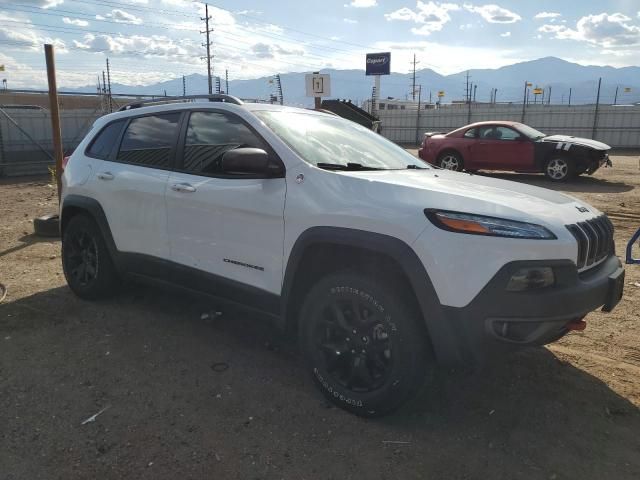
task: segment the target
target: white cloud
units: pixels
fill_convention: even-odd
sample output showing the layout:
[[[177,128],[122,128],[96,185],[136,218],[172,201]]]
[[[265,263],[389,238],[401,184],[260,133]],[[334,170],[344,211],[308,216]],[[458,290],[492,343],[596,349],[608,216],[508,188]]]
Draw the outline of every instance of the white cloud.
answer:
[[[113,9],[112,11],[104,16],[102,15],[97,15],[94,17],[98,20],[104,20],[109,17],[118,23],[123,23],[139,25],[143,23],[143,21],[141,18],[120,9]]]
[[[277,55],[303,55],[305,50],[299,49],[286,49],[279,45],[274,44],[270,44],[259,42],[251,47],[252,52],[254,53],[257,58],[266,58],[271,59],[276,58]]]
[[[358,22],[358,21],[353,19],[347,18],[343,18],[343,21],[348,24],[357,24]]]
[[[509,37],[511,36],[511,32],[510,31],[506,31],[508,32],[505,32],[499,35],[502,37]]]
[[[199,44],[188,39],[175,40],[165,36],[157,35],[148,36],[138,35],[127,36],[119,35],[102,35],[86,34],[81,41],[75,40],[73,42],[76,48],[91,52],[101,52],[116,55],[150,57],[160,57],[170,60],[179,60],[186,63],[192,63],[199,62],[199,58],[202,52]]]
[[[349,4],[345,4],[344,7],[363,8],[368,8],[377,6],[377,1],[375,0],[351,0],[353,1]]]
[[[580,18],[577,23],[575,30],[564,25],[556,25],[546,24],[538,28],[538,31],[548,34],[557,39],[568,39],[586,42],[606,48],[640,46],[640,26],[633,24],[631,18],[621,13],[614,13],[612,14],[603,13],[596,15],[590,15]]]
[[[494,4],[488,4],[480,6],[476,6],[469,4],[464,4],[464,7],[467,11],[480,14],[484,20],[490,23],[499,23],[508,24],[517,22],[521,20],[521,16],[507,9]]]
[[[65,17],[61,20],[66,24],[73,25],[77,26],[84,27],[88,26],[89,24],[86,20],[76,19],[70,19],[69,17]]]
[[[448,12],[460,10],[460,6],[452,3],[440,3],[432,1],[424,2],[418,0],[416,6],[415,10],[405,7],[399,9],[385,15],[386,21],[411,21],[421,26],[411,28],[411,32],[417,35],[429,35],[433,32],[442,30],[443,26],[451,21],[451,17]]]
[[[459,27],[460,30],[468,30],[472,28],[473,28],[473,24],[469,23],[465,24],[461,24]]]
[[[66,46],[64,41],[58,38],[53,38],[45,35],[36,30],[29,19],[24,17],[9,15],[0,11],[0,22],[4,21],[10,24],[15,24],[17,28],[5,27],[0,28],[0,44],[4,49],[9,48],[21,48],[40,52],[42,49],[42,45],[46,43],[51,44],[55,47],[57,53],[68,53]],[[21,23],[15,23],[18,19]]]
[[[534,19],[553,19],[557,18],[561,16],[561,14],[556,12],[548,12],[544,11],[537,13],[534,17]]]

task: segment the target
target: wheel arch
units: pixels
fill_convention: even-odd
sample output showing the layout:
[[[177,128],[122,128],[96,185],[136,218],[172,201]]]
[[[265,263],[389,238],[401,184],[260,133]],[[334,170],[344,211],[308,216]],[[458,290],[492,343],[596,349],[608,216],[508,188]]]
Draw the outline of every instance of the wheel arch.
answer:
[[[94,220],[98,226],[104,239],[112,259],[119,270],[117,250],[106,215],[100,203],[96,200],[90,197],[72,194],[65,197],[60,210],[60,227],[61,237],[63,237],[65,229],[71,219],[75,216],[81,214],[85,214]]]
[[[452,334],[445,321],[444,313],[430,278],[418,256],[410,246],[401,240],[387,235],[340,227],[312,227],[301,234],[294,245],[288,259],[284,277],[281,299],[281,327],[291,334],[297,329],[298,314],[306,294],[316,280],[331,272],[364,266],[367,273],[391,277],[400,282],[402,288],[407,288],[423,320],[422,324],[438,361],[445,363],[456,363],[460,356]]]

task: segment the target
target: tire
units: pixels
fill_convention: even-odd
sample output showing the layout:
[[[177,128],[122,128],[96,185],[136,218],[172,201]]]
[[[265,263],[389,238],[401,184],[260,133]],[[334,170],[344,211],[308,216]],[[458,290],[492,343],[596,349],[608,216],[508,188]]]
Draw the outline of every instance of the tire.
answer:
[[[464,167],[464,163],[462,158],[460,154],[454,151],[450,151],[442,154],[438,157],[438,165],[440,168],[455,171],[462,171]]]
[[[555,182],[563,182],[574,177],[576,172],[574,163],[570,160],[564,157],[552,157],[545,164],[544,172],[547,178]]]
[[[59,214],[49,214],[33,219],[34,232],[37,236],[50,237],[60,237],[59,222]]]
[[[120,282],[118,275],[99,228],[93,219],[81,213],[71,218],[63,233],[62,242],[62,261],[64,274],[70,288],[78,297],[90,300],[109,297],[114,294]]]
[[[316,283],[307,294],[300,312],[299,343],[314,382],[327,398],[339,407],[362,417],[379,417],[394,411],[416,394],[423,385],[434,361],[424,329],[420,324],[422,320],[407,295],[382,282],[363,275],[346,271],[328,275]]]

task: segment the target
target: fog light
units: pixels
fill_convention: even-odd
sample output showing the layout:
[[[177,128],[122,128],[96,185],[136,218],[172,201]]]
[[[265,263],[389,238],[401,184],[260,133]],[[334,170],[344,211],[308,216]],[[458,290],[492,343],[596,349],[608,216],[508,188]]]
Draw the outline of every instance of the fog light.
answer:
[[[543,288],[551,286],[555,283],[555,279],[553,271],[551,267],[534,267],[530,268],[521,268],[511,277],[507,286],[507,291],[523,291]]]

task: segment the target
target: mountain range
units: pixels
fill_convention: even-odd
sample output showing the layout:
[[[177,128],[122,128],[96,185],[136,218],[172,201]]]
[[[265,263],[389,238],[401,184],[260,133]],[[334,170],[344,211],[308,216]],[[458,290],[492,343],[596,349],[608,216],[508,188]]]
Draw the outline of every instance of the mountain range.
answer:
[[[545,96],[551,90],[551,103],[567,103],[571,92],[571,104],[596,103],[598,79],[602,78],[600,97],[601,103],[613,103],[617,86],[618,90],[617,104],[640,102],[640,67],[585,66],[554,57],[546,57],[535,60],[518,63],[495,69],[477,69],[444,76],[430,69],[423,69],[416,72],[416,84],[422,85],[422,101],[436,101],[437,91],[445,91],[444,103],[464,99],[468,77],[473,85],[477,102],[485,102],[490,100],[492,89],[497,89],[497,102],[522,102],[525,81],[545,89]],[[325,69],[320,72],[331,75],[331,98],[350,99],[358,104],[371,96],[374,78],[365,76],[364,70],[343,70]],[[263,77],[254,79],[229,81],[229,93],[241,98],[266,100],[276,92],[274,77]],[[183,78],[177,78],[156,84],[135,86],[112,84],[112,93],[121,93],[143,95],[183,95]],[[314,100],[305,96],[305,72],[280,74],[285,105],[311,106]],[[408,98],[412,89],[412,74],[393,73],[381,78],[381,98]],[[207,75],[193,74],[185,77],[187,95],[207,93]],[[87,86],[65,91],[94,92],[96,86]],[[225,89],[224,78],[220,86]]]

